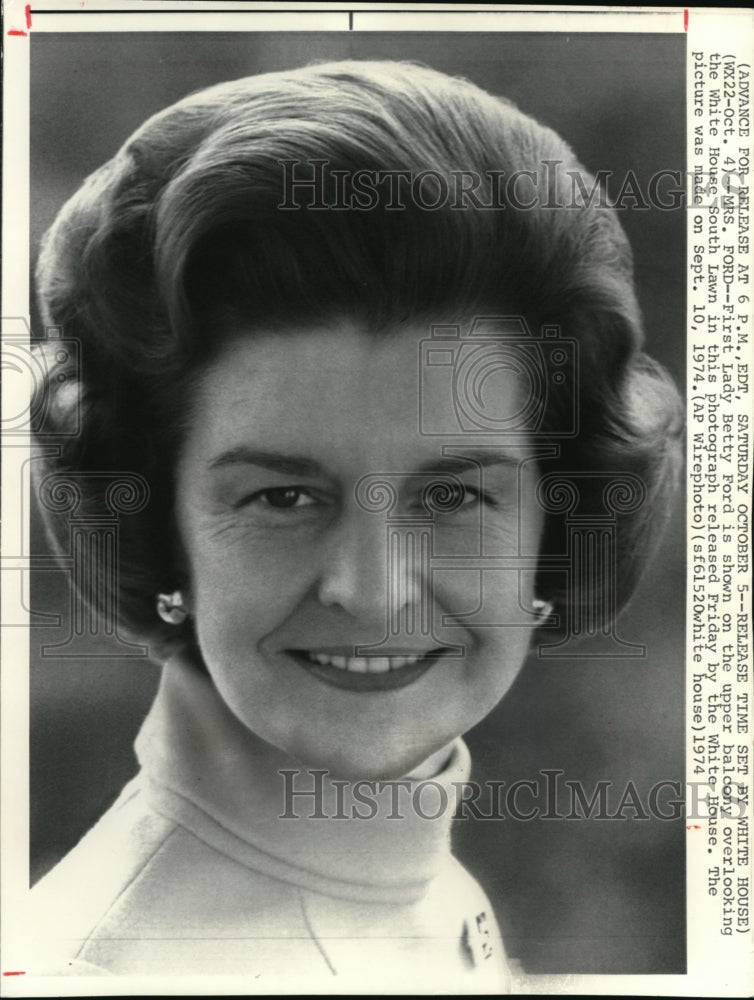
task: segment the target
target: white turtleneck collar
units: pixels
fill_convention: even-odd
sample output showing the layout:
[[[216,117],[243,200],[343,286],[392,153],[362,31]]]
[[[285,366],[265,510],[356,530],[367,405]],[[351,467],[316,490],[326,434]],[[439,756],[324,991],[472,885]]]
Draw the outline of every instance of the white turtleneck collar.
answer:
[[[451,747],[450,758],[442,772],[430,780],[408,779],[383,783],[334,780],[324,771],[303,766],[248,731],[223,702],[209,677],[188,662],[174,660],[166,664],[158,694],[135,744],[152,807],[190,829],[195,835],[246,866],[293,884],[341,898],[393,902],[417,900],[448,860],[450,824],[461,785],[469,778],[469,755],[460,738]],[[320,796],[294,794],[320,788]]]

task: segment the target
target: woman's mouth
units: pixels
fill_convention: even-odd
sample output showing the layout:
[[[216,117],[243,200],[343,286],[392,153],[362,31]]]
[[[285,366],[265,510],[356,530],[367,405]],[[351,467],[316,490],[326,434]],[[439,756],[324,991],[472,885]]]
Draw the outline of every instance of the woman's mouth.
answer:
[[[357,691],[382,691],[395,689],[409,684],[416,680],[450,651],[442,646],[421,653],[383,656],[349,656],[310,650],[287,650],[289,654],[317,678],[335,686]]]

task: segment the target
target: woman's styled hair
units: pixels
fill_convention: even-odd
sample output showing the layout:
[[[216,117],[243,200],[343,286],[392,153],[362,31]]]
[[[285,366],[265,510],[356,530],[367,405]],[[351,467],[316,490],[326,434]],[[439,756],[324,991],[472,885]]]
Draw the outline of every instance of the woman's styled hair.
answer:
[[[80,342],[80,434],[64,438],[56,468],[83,474],[83,513],[100,513],[107,479],[85,473],[136,471],[149,483],[149,501],[141,512],[122,518],[117,603],[124,629],[165,652],[175,641],[191,641],[191,623],[177,629],[158,620],[154,595],[183,585],[184,570],[173,522],[173,462],[188,421],[192,388],[236,321],[279,329],[349,316],[379,336],[404,325],[495,315],[524,316],[535,339],[544,325],[557,326],[561,341],[576,343],[573,372],[547,401],[536,440],[559,442],[559,457],[547,467],[582,474],[580,511],[597,513],[604,500],[605,474],[636,476],[646,492],[643,502],[617,518],[615,611],[629,598],[663,519],[679,456],[680,404],[673,382],[641,350],[642,334],[628,244],[614,213],[585,195],[594,182],[557,134],[474,85],[411,63],[343,62],[251,77],[208,88],[151,117],[71,198],[46,236],[36,272],[43,320]],[[593,604],[592,589],[603,586],[599,570],[575,584],[542,563],[536,589],[559,609]],[[545,527],[543,553],[564,551],[563,518],[553,510]],[[54,398],[60,384],[54,367],[46,385],[52,413],[64,428],[72,396]],[[578,429],[569,437],[558,433],[569,419]],[[50,530],[64,544],[60,525],[50,516]]]

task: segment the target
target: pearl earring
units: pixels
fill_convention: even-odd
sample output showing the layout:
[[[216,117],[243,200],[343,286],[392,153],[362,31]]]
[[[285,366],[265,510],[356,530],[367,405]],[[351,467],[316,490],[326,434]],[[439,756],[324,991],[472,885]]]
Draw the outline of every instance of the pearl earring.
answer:
[[[532,602],[532,607],[537,617],[538,625],[543,623],[553,614],[553,606],[552,602],[540,599],[534,599]]]
[[[161,593],[157,595],[157,612],[161,619],[167,623],[173,625],[180,625],[186,620],[188,613],[183,604],[183,596],[181,591],[176,591],[170,594],[165,594]]]

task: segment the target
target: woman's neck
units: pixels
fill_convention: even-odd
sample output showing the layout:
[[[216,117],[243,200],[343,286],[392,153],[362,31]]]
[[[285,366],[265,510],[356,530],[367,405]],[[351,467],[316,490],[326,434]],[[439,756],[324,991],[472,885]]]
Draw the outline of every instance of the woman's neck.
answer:
[[[452,753],[453,744],[449,743],[431,755],[424,761],[406,775],[407,779],[426,780],[434,777],[445,769]]]

